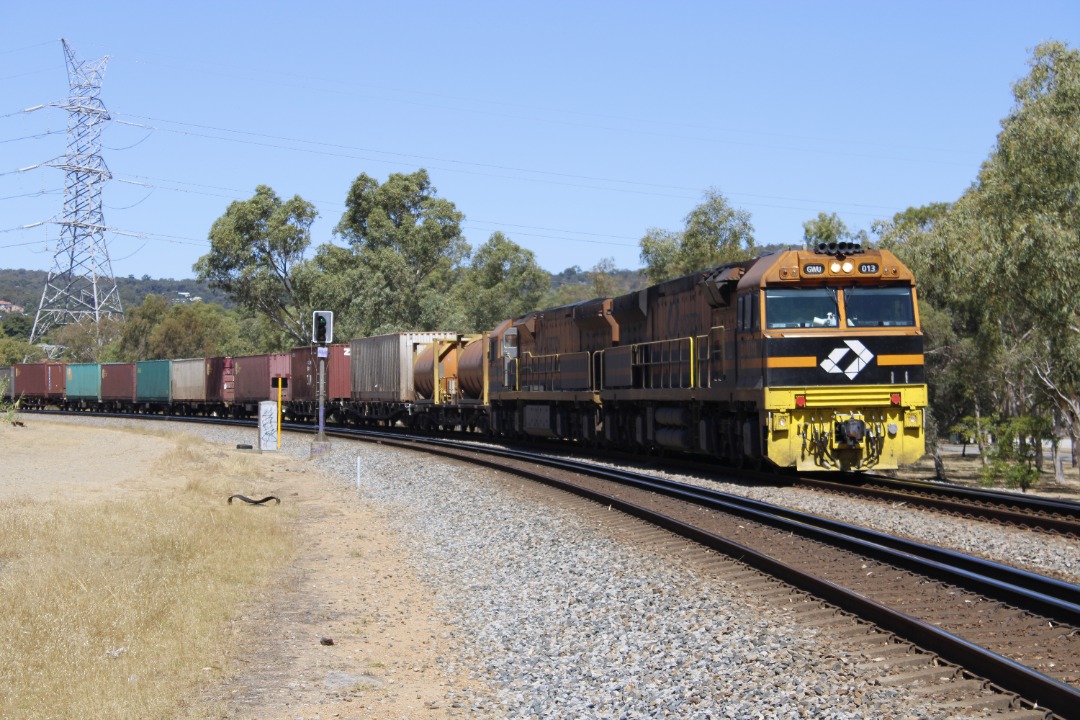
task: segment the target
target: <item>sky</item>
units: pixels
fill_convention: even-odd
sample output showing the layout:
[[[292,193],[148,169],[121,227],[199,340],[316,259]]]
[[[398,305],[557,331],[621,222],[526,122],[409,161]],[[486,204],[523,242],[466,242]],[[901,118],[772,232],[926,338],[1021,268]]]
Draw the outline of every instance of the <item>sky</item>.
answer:
[[[191,278],[195,261],[210,250],[208,230],[233,201],[249,199],[262,183],[284,198],[298,195],[318,207],[311,246],[345,243],[334,235],[349,187],[361,172],[377,179],[426,168],[438,193],[464,214],[463,232],[474,249],[498,230],[531,252],[546,271],[591,267],[608,258],[619,268],[641,268],[639,240],[651,227],[677,231],[710,188],[750,214],[758,244],[801,243],[804,222],[821,212],[837,214],[853,232],[912,206],[954,201],[971,185],[1013,103],[1011,84],[1027,74],[1032,49],[1042,41],[1080,42],[1080,2],[869,2],[586,2],[276,2],[56,2],[22,2],[0,27],[0,268],[52,269],[63,201],[64,172],[48,164],[62,162],[66,146],[68,78],[60,37],[87,63],[107,57],[100,97],[112,117],[102,131],[103,158],[112,175],[102,194],[108,249],[115,277]]]

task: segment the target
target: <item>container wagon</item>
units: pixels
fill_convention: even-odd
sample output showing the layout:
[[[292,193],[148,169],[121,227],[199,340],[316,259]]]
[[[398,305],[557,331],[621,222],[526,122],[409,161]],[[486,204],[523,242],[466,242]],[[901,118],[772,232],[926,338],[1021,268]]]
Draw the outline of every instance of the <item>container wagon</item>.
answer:
[[[104,407],[117,410],[132,407],[136,400],[136,362],[126,363],[101,363],[101,402]]]
[[[290,379],[291,402],[289,407],[290,415],[296,419],[311,419],[317,417],[318,407],[318,374],[319,362],[316,346],[302,346],[293,349],[290,353]],[[326,400],[325,411],[326,415],[341,415],[345,403],[350,399],[350,372],[351,346],[345,343],[327,345],[326,372]]]
[[[97,363],[74,363],[66,365],[65,376],[65,400],[64,405],[66,409],[94,409],[101,403],[101,366]]]
[[[277,353],[237,357],[232,358],[234,377],[234,410],[249,413],[256,411],[259,402],[269,400],[278,401],[279,397],[284,406],[291,401],[291,384],[289,380],[291,359],[289,353]],[[280,394],[277,385],[280,381]]]
[[[136,388],[135,399],[138,409],[143,412],[149,412],[171,414],[172,386],[171,382],[172,362],[168,360],[150,360],[136,362]]]
[[[438,340],[457,340],[458,334],[450,332],[402,332],[382,336],[354,339],[350,342],[351,354],[351,366],[350,401],[348,411],[350,419],[383,425],[391,425],[399,421],[407,423],[412,414],[417,397],[414,385],[414,367],[418,354]]]
[[[21,398],[20,407],[27,408],[41,408],[47,405],[58,405],[63,401],[65,390],[65,367],[63,363],[23,363],[13,365],[11,369],[12,375],[9,389],[14,399]]]

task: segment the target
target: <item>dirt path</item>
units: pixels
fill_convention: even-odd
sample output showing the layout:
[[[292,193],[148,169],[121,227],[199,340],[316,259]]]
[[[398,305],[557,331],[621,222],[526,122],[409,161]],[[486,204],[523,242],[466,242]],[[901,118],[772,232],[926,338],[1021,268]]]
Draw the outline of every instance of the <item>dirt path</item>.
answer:
[[[244,507],[243,512],[292,512],[297,539],[298,555],[288,567],[276,568],[270,588],[241,609],[227,628],[228,645],[219,658],[205,658],[206,687],[176,716],[294,720],[298,718],[448,718],[466,715],[474,692],[465,673],[448,674],[447,668],[461,667],[452,661],[452,628],[438,621],[432,602],[432,590],[409,573],[400,547],[376,509],[368,506],[341,482],[310,471],[308,463],[278,454],[252,455],[266,471],[256,490],[282,497],[282,506]],[[176,441],[165,433],[32,421],[24,428],[0,428],[0,503],[19,496],[43,499],[96,499],[158,487],[169,481],[148,470]],[[214,451],[240,452],[213,446]]]

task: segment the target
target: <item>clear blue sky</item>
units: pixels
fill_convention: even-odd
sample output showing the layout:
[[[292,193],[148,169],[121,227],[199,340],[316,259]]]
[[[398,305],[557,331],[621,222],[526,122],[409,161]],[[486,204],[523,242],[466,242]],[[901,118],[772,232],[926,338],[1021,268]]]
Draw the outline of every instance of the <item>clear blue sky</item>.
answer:
[[[64,156],[66,113],[54,106],[23,114],[25,108],[64,99],[68,91],[61,36],[87,61],[109,55],[101,96],[114,120],[104,129],[105,160],[114,177],[103,192],[114,275],[190,278],[194,261],[209,250],[207,231],[231,201],[251,197],[257,184],[269,184],[282,198],[298,194],[318,206],[312,246],[331,241],[348,187],[361,171],[383,180],[391,173],[427,168],[439,193],[465,214],[465,236],[477,248],[497,229],[533,252],[544,269],[589,268],[608,257],[620,268],[640,268],[638,241],[651,226],[675,230],[711,186],[751,214],[759,244],[801,242],[803,222],[821,211],[836,213],[854,230],[911,206],[956,199],[972,182],[1012,104],[1011,84],[1027,73],[1031,48],[1043,40],[1080,41],[1080,2],[1067,2],[484,2],[316,2],[22,2],[0,29],[0,267],[49,270],[58,227],[18,228],[60,215],[64,172],[46,167],[19,173],[13,171]]]

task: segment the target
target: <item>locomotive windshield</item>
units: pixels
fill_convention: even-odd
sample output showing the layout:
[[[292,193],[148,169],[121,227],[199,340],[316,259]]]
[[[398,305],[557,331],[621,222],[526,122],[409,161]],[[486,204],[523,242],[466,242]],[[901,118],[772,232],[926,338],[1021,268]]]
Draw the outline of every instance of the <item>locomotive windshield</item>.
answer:
[[[885,287],[869,288],[851,287],[844,291],[847,325],[851,327],[890,326],[915,326],[913,297],[910,287]]]
[[[836,326],[839,315],[835,290],[830,288],[769,288],[765,290],[766,306],[766,328],[791,328]]]

